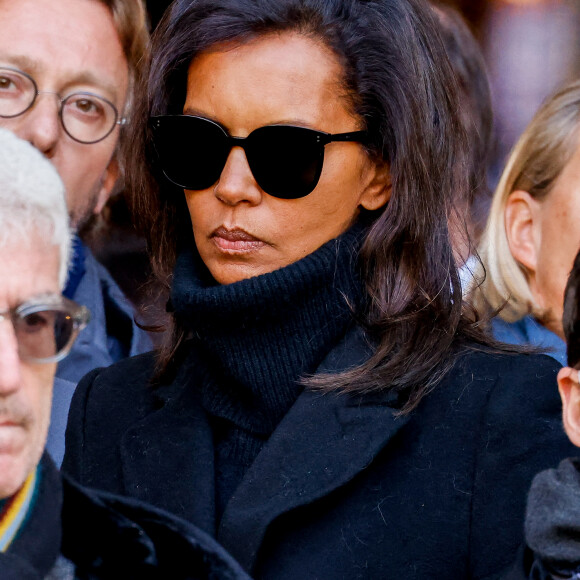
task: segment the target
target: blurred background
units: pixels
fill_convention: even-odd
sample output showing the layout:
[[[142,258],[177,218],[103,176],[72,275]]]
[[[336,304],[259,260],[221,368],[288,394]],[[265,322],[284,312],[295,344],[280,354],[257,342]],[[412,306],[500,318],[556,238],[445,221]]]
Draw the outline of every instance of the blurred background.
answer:
[[[496,144],[492,166],[491,180],[497,177],[512,146],[545,98],[562,84],[580,75],[580,1],[574,0],[446,0],[449,4],[461,11],[471,27],[482,48],[487,65],[493,97]]]

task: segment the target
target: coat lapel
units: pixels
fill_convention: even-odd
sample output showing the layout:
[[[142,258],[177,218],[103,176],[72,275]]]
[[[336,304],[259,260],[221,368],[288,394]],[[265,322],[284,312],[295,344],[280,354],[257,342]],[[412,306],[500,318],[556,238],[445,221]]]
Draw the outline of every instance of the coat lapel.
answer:
[[[251,572],[268,526],[277,517],[297,507],[306,505],[325,496],[350,481],[371,462],[378,453],[407,421],[407,417],[394,418],[395,396],[381,396],[377,403],[341,395],[316,393],[307,391],[302,394],[283,420],[254,462],[226,507],[218,533],[218,539],[246,569]],[[337,371],[360,363],[368,354],[368,349],[364,344],[361,333],[355,333],[333,350],[317,372]]]
[[[127,494],[167,510],[193,523],[211,535],[215,535],[214,488],[214,466],[212,434],[205,413],[195,399],[195,389],[187,388],[186,372],[193,367],[188,363],[171,384],[160,388],[157,394],[161,408],[130,428],[125,434],[121,442],[121,458],[124,482]]]

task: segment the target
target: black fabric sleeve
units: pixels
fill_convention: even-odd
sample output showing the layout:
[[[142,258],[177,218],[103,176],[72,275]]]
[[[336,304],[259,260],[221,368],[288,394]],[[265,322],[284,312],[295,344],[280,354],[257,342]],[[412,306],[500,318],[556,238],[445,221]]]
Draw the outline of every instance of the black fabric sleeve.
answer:
[[[65,440],[65,453],[62,465],[61,470],[66,473],[73,479],[82,484],[84,483],[83,467],[85,443],[86,426],[86,415],[87,405],[92,387],[94,382],[102,370],[99,368],[90,372],[82,378],[77,387],[71,402],[68,418]]]
[[[473,426],[473,436],[479,438],[474,473],[472,494],[470,548],[473,577],[489,580],[501,577],[513,562],[518,546],[512,546],[514,525],[521,528],[520,545],[524,542],[523,521],[513,522],[514,514],[524,514],[527,493],[535,473],[557,465],[562,458],[575,454],[577,450],[566,437],[561,422],[561,403],[557,388],[556,375],[560,366],[552,358],[541,355],[529,357],[530,366],[522,365],[521,357],[513,357],[510,368],[496,379],[495,386],[490,390],[485,412],[482,416],[481,424]],[[486,562],[494,561],[493,552],[499,545],[506,554],[512,553],[512,562],[505,562],[502,570],[487,570]]]

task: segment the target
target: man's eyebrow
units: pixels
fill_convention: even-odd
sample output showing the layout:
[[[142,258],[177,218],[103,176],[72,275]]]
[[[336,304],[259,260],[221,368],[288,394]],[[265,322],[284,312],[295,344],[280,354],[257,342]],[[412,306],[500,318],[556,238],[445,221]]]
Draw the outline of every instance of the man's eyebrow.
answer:
[[[4,62],[8,62],[12,65],[15,65],[20,68],[25,72],[32,74],[39,72],[39,67],[37,62],[30,58],[25,55],[8,55],[0,54],[0,60]]]
[[[36,303],[48,301],[49,302],[56,302],[61,300],[62,298],[61,294],[56,292],[44,292],[36,295],[32,296],[25,301],[28,302],[32,302]]]
[[[57,292],[44,292],[31,296],[12,305],[8,309],[0,311],[3,314],[11,310],[16,309],[22,306],[34,306],[39,305],[56,306],[62,303],[62,295]]]
[[[85,84],[94,86],[99,88],[107,94],[110,99],[114,101],[117,99],[118,91],[118,87],[115,83],[110,83],[96,76],[88,71],[84,71],[84,72],[74,77],[67,85]]]
[[[60,304],[62,301],[62,296],[60,293],[50,292],[43,292],[29,297],[25,300],[20,303],[20,305],[40,305],[45,304],[49,306],[54,305]]]
[[[72,76],[65,85],[67,87],[77,85],[90,85],[102,90],[110,100],[116,101],[118,94],[118,88],[116,84],[105,80],[96,76],[90,71],[87,70]],[[8,55],[0,54],[0,66],[14,66],[33,76],[42,74],[42,68],[37,61],[25,55],[18,54]]]

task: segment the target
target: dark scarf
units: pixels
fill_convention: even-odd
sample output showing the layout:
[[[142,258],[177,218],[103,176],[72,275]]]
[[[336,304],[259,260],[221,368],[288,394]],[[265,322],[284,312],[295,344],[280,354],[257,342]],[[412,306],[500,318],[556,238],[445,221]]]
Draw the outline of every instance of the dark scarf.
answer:
[[[189,329],[207,369],[197,369],[196,375],[204,375],[200,392],[201,403],[210,416],[216,452],[217,512],[221,513],[235,488],[269,436],[295,401],[302,389],[299,379],[313,373],[328,352],[343,336],[354,320],[352,309],[361,307],[363,287],[357,264],[358,249],[365,230],[364,226],[356,225],[337,239],[332,240],[304,259],[276,271],[228,285],[217,285],[197,254],[191,251],[181,252],[175,268],[171,302],[177,318]]]

